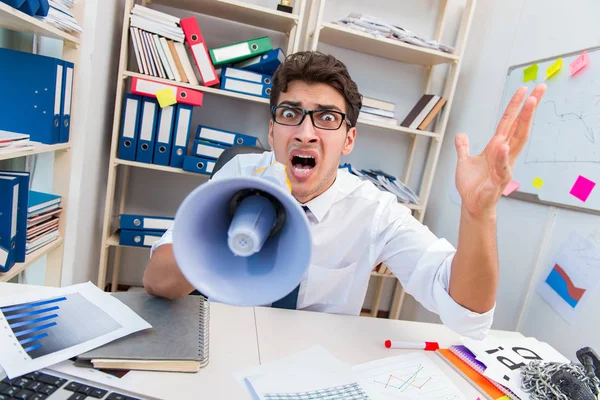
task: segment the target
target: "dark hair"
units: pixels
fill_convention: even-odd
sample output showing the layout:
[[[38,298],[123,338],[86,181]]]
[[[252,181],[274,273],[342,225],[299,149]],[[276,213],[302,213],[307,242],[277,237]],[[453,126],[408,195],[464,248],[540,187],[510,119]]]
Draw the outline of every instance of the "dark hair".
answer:
[[[324,83],[329,85],[336,89],[344,98],[346,103],[346,113],[351,126],[355,126],[362,106],[362,97],[358,90],[357,84],[352,80],[346,67],[343,63],[331,55],[326,55],[320,52],[314,51],[305,51],[292,54],[286,57],[285,61],[277,69],[273,77],[273,84],[270,96],[270,106],[276,106],[279,100],[280,93],[286,91],[289,83],[297,80],[309,83]]]

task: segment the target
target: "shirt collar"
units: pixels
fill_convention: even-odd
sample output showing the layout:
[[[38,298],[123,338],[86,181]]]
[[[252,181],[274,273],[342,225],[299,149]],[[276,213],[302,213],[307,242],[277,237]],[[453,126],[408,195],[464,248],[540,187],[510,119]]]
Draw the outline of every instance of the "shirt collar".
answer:
[[[320,222],[324,217],[327,213],[335,201],[337,197],[339,190],[340,179],[339,174],[336,174],[336,178],[330,187],[324,192],[320,195],[313,199],[301,205],[307,207],[316,218]]]

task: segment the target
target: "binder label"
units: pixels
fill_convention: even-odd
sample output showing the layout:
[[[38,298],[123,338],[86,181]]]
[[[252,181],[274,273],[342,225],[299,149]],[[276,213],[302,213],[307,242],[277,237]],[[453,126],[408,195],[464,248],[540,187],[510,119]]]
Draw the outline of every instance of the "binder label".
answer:
[[[167,219],[144,218],[143,225],[144,229],[161,230],[168,230],[173,222],[173,220]]]
[[[251,55],[250,49],[248,43],[244,42],[245,43],[241,43],[213,50],[213,55],[218,64],[222,61],[243,56]]]
[[[63,69],[63,65],[59,65],[57,66],[56,75],[56,83],[55,98],[54,111],[54,115],[60,115],[61,98],[62,92]]]
[[[8,251],[0,247],[0,267],[6,267],[8,258]]]
[[[13,199],[12,214],[11,229],[11,233],[10,237],[11,239],[16,235],[17,227],[17,221],[18,201],[19,189],[19,185],[17,182],[13,188]]]
[[[233,145],[234,143],[235,135],[228,133],[216,130],[206,128],[202,128],[200,135],[200,137],[205,139],[212,140],[229,144]]]
[[[145,235],[144,240],[143,242],[144,246],[151,246],[161,238],[159,236],[155,236]]]
[[[218,158],[224,150],[224,149],[216,147],[205,145],[199,144],[197,147],[196,151],[199,156],[205,156]]]
[[[145,102],[143,106],[143,110],[142,125],[140,133],[140,139],[149,141],[152,140],[154,118],[156,110],[156,106],[155,103],[149,102]]]
[[[177,134],[175,140],[175,145],[183,147],[187,145],[186,141],[187,139],[187,129],[191,116],[191,111],[188,109],[180,109],[179,114],[177,130]]]
[[[136,124],[138,100],[136,99],[128,98],[126,102],[125,120],[124,125],[123,133],[123,137],[130,138],[135,138],[135,124]]]
[[[208,173],[212,173],[214,168],[215,164],[214,162],[208,162],[206,166],[206,170]]]
[[[73,68],[67,68],[66,79],[66,84],[65,82],[66,87],[65,98],[65,102],[63,110],[64,110],[64,115],[70,115],[71,107],[72,88],[73,82],[73,72],[74,72]]]
[[[226,90],[231,90],[250,94],[254,94],[259,96],[262,95],[262,84],[258,84],[250,82],[237,80],[227,79],[224,86]]]
[[[161,143],[169,143],[170,136],[171,130],[172,117],[174,109],[173,105],[161,109],[161,119],[159,129],[158,137],[157,141]]]
[[[205,82],[209,82],[216,79],[215,73],[213,70],[210,60],[207,56],[207,54],[204,43],[200,43],[192,46],[192,50],[198,66],[200,71],[201,76]]]
[[[262,82],[262,75],[260,74],[255,73],[247,71],[234,69],[229,69],[229,67],[226,71],[226,76],[229,77],[243,80],[255,82],[260,83]]]

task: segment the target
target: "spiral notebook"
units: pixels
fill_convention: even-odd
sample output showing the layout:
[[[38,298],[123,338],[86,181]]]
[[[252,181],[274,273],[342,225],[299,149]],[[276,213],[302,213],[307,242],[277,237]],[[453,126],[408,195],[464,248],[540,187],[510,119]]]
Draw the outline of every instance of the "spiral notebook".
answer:
[[[464,345],[454,345],[447,349],[440,349],[436,352],[449,364],[463,376],[484,393],[486,398],[492,400],[520,400],[520,398],[509,389],[502,385],[494,381],[489,379],[483,375],[486,368],[484,364],[477,360],[475,355]]]
[[[76,365],[96,368],[180,372],[196,372],[209,363],[209,323],[210,309],[208,300],[202,296],[190,295],[180,299],[172,300],[152,296],[144,292],[121,292],[112,294],[150,324],[153,328],[132,334],[80,355],[76,361]]]

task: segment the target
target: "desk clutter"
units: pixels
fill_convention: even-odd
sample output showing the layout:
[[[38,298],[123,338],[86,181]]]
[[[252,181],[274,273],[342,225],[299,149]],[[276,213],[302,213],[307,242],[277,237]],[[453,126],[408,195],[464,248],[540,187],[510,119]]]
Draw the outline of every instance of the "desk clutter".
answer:
[[[58,239],[61,207],[61,197],[53,194],[29,190],[30,174],[26,172],[10,171],[0,171],[0,193],[4,194],[0,198],[0,272],[7,272],[17,263],[24,262],[27,255]]]
[[[269,36],[253,38],[248,40],[212,48],[208,48],[195,16],[181,19],[165,13],[136,4],[130,13],[130,36],[134,51],[138,72],[146,75],[194,85],[202,85],[208,87],[216,86],[223,90],[254,96],[268,98],[272,87],[272,76],[285,57],[283,51],[279,48],[274,49]]]
[[[71,106],[74,72],[74,64],[61,59],[8,49],[0,47],[0,62],[3,72],[0,76],[0,84],[3,89],[3,95],[0,99],[0,130],[16,134],[25,134],[32,141],[46,144],[69,143]]]
[[[81,33],[82,29],[70,11],[77,0],[0,0],[2,2],[26,14],[66,32],[76,32]]]

